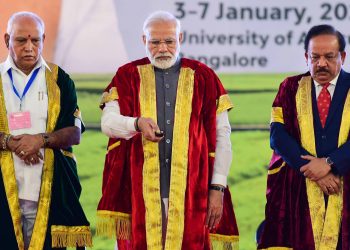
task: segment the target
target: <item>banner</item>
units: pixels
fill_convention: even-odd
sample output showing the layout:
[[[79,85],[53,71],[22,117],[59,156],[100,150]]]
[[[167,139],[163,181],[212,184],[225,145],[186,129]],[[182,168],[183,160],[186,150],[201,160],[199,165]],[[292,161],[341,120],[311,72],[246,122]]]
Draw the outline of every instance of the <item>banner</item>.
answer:
[[[253,73],[303,72],[307,70],[304,55],[304,39],[307,32],[312,26],[320,24],[331,24],[344,34],[347,44],[350,40],[350,4],[347,0],[339,1],[298,0],[292,1],[270,0],[228,0],[212,1],[194,0],[186,1],[142,0],[103,0],[99,1],[91,0],[60,0],[59,20],[57,22],[57,34],[51,34],[56,29],[46,30],[47,37],[55,37],[54,46],[48,46],[53,50],[51,59],[70,72],[87,72],[91,73],[114,72],[120,65],[145,56],[145,48],[142,42],[142,28],[145,18],[155,10],[167,10],[180,19],[184,36],[184,40],[181,49],[181,54],[186,57],[202,61],[218,72],[231,73]],[[11,3],[6,3],[1,9],[11,8]],[[349,63],[346,59],[345,68],[349,69]],[[36,0],[40,2],[47,3],[47,0]],[[52,19],[49,15],[44,20]]]

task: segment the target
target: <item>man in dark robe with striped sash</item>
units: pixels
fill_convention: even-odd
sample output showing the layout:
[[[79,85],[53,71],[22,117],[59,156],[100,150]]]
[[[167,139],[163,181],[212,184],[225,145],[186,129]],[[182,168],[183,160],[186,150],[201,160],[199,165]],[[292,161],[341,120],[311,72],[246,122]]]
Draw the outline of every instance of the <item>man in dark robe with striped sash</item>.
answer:
[[[9,20],[5,40],[6,45],[9,50],[9,56],[0,66],[0,115],[0,165],[1,169],[0,180],[0,249],[17,250],[35,250],[64,249],[68,247],[76,247],[82,249],[92,245],[89,223],[86,218],[79,201],[81,191],[74,154],[71,146],[79,143],[81,133],[84,129],[77,104],[77,99],[73,82],[68,75],[56,65],[45,62],[41,55],[44,39],[44,24],[40,17],[30,12],[19,12],[12,15]]]

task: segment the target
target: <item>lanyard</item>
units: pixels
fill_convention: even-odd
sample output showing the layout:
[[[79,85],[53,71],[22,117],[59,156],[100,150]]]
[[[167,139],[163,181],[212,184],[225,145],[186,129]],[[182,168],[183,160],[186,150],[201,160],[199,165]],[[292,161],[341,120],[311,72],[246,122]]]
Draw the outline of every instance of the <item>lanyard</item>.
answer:
[[[20,100],[20,109],[21,111],[22,100],[28,91],[36,77],[40,69],[40,67],[33,72],[33,73],[26,85],[23,91],[22,96],[20,96],[15,86],[14,87],[12,72],[11,67],[8,71],[8,74],[10,78],[13,90],[16,95]]]

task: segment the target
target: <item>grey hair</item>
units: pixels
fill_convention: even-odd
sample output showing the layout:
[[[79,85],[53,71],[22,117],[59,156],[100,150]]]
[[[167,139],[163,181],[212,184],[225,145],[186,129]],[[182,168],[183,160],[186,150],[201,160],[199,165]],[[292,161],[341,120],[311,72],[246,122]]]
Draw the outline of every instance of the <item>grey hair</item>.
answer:
[[[10,34],[11,34],[13,26],[14,21],[19,18],[24,17],[28,17],[36,21],[39,25],[41,29],[43,35],[45,31],[45,25],[42,19],[36,14],[32,12],[24,11],[20,11],[22,12],[17,12],[15,13],[9,18],[7,26],[7,33]]]
[[[176,26],[176,33],[177,37],[180,33],[181,29],[181,24],[179,20],[172,14],[170,12],[164,11],[157,11],[152,13],[145,19],[143,26],[143,31],[146,36],[148,35],[148,29],[151,24],[155,22],[168,22],[170,21],[175,22]]]

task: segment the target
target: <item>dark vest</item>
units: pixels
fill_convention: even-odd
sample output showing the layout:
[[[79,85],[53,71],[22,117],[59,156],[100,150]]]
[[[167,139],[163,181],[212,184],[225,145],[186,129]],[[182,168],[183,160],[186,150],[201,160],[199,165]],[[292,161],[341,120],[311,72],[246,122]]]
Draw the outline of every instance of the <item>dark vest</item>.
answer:
[[[161,69],[155,68],[156,89],[157,111],[157,123],[161,131],[164,131],[164,137],[159,143],[159,150],[160,172],[160,180],[161,198],[168,198],[169,196],[171,167],[172,145],[173,133],[174,119],[176,96],[178,82],[181,65],[180,64],[180,60],[178,60],[173,67],[166,69]]]

